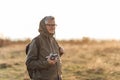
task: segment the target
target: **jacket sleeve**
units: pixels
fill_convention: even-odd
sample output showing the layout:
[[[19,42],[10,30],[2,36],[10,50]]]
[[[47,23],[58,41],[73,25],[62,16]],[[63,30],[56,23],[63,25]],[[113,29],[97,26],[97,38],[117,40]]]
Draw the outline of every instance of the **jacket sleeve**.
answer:
[[[29,48],[26,60],[26,64],[28,68],[33,69],[45,69],[49,67],[50,65],[46,59],[46,61],[42,61],[39,59],[38,58],[37,50],[38,52],[37,47],[35,43],[35,40],[33,40],[30,45]]]
[[[64,53],[64,52],[63,48],[59,46],[59,51],[61,57]]]
[[[58,43],[55,38],[53,38],[59,49],[59,53],[60,57],[64,54],[64,50],[63,49]]]

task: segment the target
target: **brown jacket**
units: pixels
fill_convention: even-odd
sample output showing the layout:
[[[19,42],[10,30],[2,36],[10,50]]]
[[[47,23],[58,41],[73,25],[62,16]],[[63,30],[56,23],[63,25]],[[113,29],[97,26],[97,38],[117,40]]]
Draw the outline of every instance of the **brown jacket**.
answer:
[[[33,39],[30,45],[27,57],[26,62],[27,67],[34,70],[33,77],[32,75],[33,79],[31,80],[60,80],[56,78],[59,76],[61,76],[61,65],[60,58],[61,54],[59,50],[59,48],[60,48],[55,39],[53,36],[53,34],[49,34],[47,30],[46,29],[44,21],[44,19],[43,19],[40,24],[40,35],[37,36],[39,40],[39,43],[38,43],[40,47],[39,48],[39,54],[38,56],[37,47],[35,43],[35,39]],[[48,57],[51,52],[53,53],[57,53],[59,56],[57,63],[53,65],[49,64],[46,57],[47,55]]]

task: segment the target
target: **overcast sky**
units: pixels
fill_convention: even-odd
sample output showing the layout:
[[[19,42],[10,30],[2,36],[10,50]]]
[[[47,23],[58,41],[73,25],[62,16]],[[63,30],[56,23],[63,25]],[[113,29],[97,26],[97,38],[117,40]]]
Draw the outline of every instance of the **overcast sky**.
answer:
[[[39,34],[38,32],[38,28],[40,20],[45,16],[53,15],[56,19],[56,22],[58,26],[56,28],[56,38],[59,39],[78,39],[84,37],[88,37],[98,39],[120,39],[120,28],[119,30],[120,24],[120,0],[0,0],[0,35],[3,35],[12,39],[19,39],[28,38],[32,38]]]

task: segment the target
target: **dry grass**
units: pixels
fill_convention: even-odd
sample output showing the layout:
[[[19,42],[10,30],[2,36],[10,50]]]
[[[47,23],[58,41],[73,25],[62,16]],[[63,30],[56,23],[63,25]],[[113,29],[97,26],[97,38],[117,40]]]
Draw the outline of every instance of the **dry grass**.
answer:
[[[90,41],[89,39],[85,39],[82,41],[61,41],[59,42],[61,46],[63,46],[65,50],[65,54],[62,57],[62,62],[63,80],[119,80],[120,78],[120,42],[118,41]],[[25,47],[25,44],[15,44],[4,47],[1,47],[0,50],[0,80],[29,80],[26,70],[25,64],[25,60],[26,56],[24,51]]]

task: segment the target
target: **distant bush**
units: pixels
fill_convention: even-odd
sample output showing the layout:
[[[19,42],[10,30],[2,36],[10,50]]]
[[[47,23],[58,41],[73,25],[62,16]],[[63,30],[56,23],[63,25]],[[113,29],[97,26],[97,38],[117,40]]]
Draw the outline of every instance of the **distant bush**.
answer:
[[[77,39],[65,40],[59,40],[58,42],[62,44],[66,43],[71,44],[92,44],[99,43],[99,41],[97,40],[92,39],[88,37],[84,37],[81,39]]]
[[[10,44],[12,42],[8,39],[0,39],[0,47],[2,47]]]
[[[25,43],[29,43],[31,40],[28,38],[24,40],[18,40],[14,41],[9,39],[1,39],[0,37],[0,47],[6,46],[12,44],[18,44]]]

